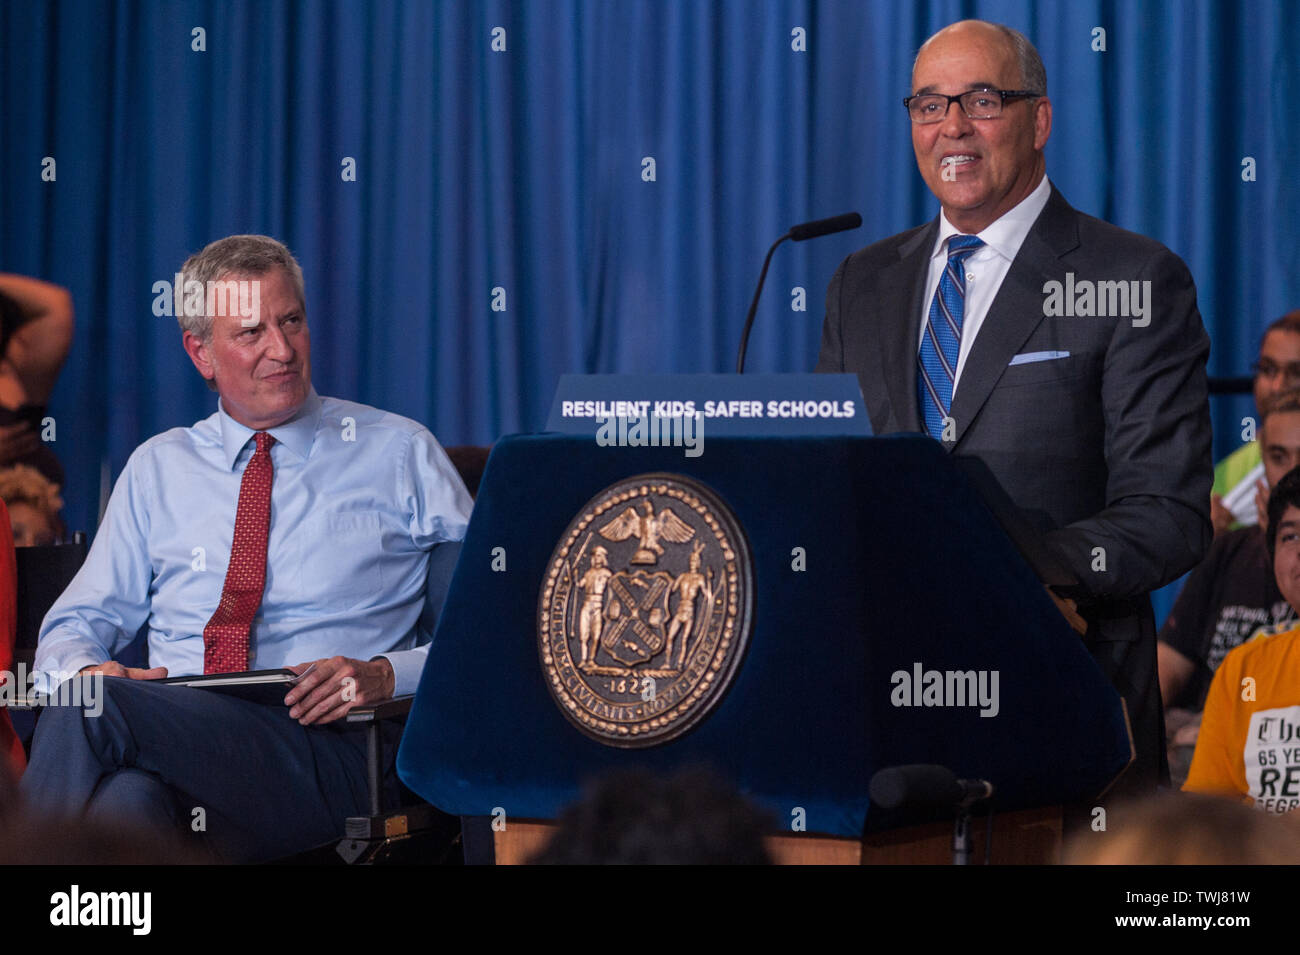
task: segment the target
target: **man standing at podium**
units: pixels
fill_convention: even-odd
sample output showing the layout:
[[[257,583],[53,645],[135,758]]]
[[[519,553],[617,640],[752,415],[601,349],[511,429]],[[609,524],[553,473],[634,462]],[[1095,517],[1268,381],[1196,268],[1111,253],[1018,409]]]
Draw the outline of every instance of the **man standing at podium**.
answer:
[[[924,43],[914,64],[911,94],[905,101],[919,171],[942,207],[937,219],[859,250],[843,262],[830,282],[818,371],[858,373],[874,433],[926,431],[952,453],[979,459],[1078,584],[1056,589],[1074,602],[1087,627],[1084,642],[1128,705],[1137,757],[1115,792],[1146,793],[1168,775],[1156,665],[1154,621],[1148,595],[1199,562],[1212,537],[1208,501],[1211,479],[1211,439],[1205,370],[1209,344],[1196,304],[1194,283],[1184,263],[1161,244],[1073,210],[1046,177],[1044,151],[1053,123],[1043,64],[1032,44],[1016,31],[977,20],[947,26]]]

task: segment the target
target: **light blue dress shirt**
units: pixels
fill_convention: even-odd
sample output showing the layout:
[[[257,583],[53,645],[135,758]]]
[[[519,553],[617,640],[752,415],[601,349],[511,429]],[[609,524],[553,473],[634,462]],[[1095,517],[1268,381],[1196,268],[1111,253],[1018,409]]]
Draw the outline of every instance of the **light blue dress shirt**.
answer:
[[[318,396],[313,389],[295,419],[268,431],[277,439],[272,448],[273,480],[265,591],[250,637],[250,669],[277,668],[337,655],[366,660],[383,655],[394,666],[396,695],[415,692],[435,622],[424,604],[430,550],[440,543],[463,539],[472,505],[465,486],[434,436],[417,422],[356,403]],[[132,455],[116,485],[85,564],[43,620],[35,662],[37,691],[50,692],[58,677],[107,660],[148,623],[149,666],[166,666],[169,677],[203,673],[203,630],[221,598],[231,544],[242,473],[254,450],[253,431],[231,419],[220,406],[217,413],[190,428],[174,428],[145,442]]]

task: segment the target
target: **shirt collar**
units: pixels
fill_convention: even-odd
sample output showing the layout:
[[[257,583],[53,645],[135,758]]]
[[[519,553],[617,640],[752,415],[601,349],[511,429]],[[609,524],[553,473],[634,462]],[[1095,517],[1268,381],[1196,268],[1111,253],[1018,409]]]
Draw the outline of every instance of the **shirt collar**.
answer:
[[[283,424],[265,430],[298,457],[306,459],[311,450],[322,413],[322,402],[312,386],[307,398],[293,418]],[[228,468],[233,469],[239,454],[256,432],[230,417],[219,399],[218,406],[218,415],[224,455]]]
[[[1048,177],[1044,174],[1036,188],[1018,204],[977,234],[985,244],[1008,261],[1013,261],[1029,231],[1047,203],[1051,189]],[[939,220],[939,232],[931,258],[946,257],[946,240],[953,235],[964,234],[950,223],[941,208]]]

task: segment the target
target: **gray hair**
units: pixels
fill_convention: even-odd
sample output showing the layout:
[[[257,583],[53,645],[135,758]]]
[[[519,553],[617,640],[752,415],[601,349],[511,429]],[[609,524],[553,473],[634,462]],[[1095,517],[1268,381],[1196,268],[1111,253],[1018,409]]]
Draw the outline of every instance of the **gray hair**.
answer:
[[[1022,89],[1031,91],[1041,96],[1047,96],[1047,78],[1045,68],[1037,49],[1023,33],[1000,24],[993,24],[1009,40],[1014,50],[1022,79]]]
[[[213,242],[187,259],[181,269],[182,290],[191,281],[197,281],[205,290],[209,288],[208,283],[220,280],[229,275],[263,275],[276,268],[284,268],[292,283],[300,305],[305,313],[305,295],[303,274],[298,262],[286,246],[273,238],[261,235],[234,235]],[[206,313],[206,306],[202,315],[188,314],[189,309],[178,309],[177,320],[182,330],[190,332],[205,342],[211,340],[213,316]]]
[[[1033,44],[1023,33],[1001,24],[996,24],[985,21],[972,21],[984,24],[998,31],[1007,41],[1013,49],[1021,76],[1021,89],[1029,91],[1041,96],[1047,96],[1047,80],[1045,68],[1038,52]],[[916,63],[920,55],[919,49],[913,63],[912,73],[915,74]],[[937,33],[926,40],[921,49],[930,42]]]

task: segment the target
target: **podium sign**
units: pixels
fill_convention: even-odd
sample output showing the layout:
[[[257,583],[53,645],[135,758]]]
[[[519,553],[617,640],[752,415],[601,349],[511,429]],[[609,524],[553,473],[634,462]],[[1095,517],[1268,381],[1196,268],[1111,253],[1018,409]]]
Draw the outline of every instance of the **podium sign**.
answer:
[[[870,436],[870,425],[857,376],[852,374],[700,374],[692,375],[566,375],[560,378],[546,430],[569,434],[597,434],[602,426],[609,428],[618,419],[683,423],[709,437],[770,436]],[[693,424],[681,421],[685,418],[695,419]]]

